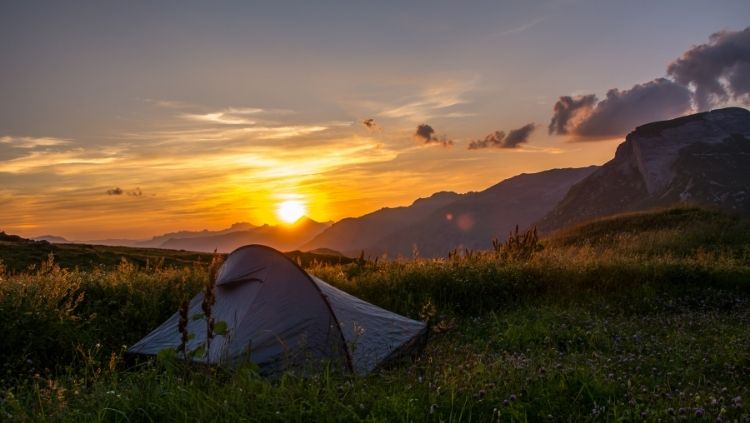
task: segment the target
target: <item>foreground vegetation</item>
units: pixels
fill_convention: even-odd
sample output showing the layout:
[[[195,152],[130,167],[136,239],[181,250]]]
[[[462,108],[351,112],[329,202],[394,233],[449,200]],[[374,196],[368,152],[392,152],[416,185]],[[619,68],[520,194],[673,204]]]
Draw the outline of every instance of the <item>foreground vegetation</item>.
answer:
[[[362,378],[326,372],[311,379],[288,374],[276,380],[261,379],[251,366],[230,371],[155,361],[125,370],[122,352],[173,313],[181,300],[197,294],[207,277],[206,265],[170,266],[161,263],[147,267],[124,261],[115,269],[63,269],[50,260],[27,273],[0,273],[0,330],[4,336],[0,356],[0,420],[119,421],[209,420],[236,421],[542,421],[681,420],[750,421],[750,346],[750,227],[745,220],[699,209],[678,209],[657,213],[625,216],[596,222],[541,240],[542,248],[523,249],[512,243],[496,243],[496,252],[460,252],[442,260],[358,261],[345,264],[308,263],[309,271],[341,288],[375,304],[415,318],[429,319],[433,330],[422,354]]]

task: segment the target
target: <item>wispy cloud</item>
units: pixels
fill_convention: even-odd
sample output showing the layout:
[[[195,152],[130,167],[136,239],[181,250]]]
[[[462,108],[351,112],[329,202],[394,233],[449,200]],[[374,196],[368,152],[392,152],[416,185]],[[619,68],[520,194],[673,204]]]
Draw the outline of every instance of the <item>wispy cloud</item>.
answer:
[[[158,107],[170,109],[180,109],[193,108],[196,106],[191,103],[183,101],[176,100],[156,99],[146,98],[141,100],[147,103],[152,104]]]
[[[76,148],[68,151],[32,151],[27,155],[9,160],[4,161],[0,161],[0,172],[20,174],[31,172],[48,171],[59,174],[88,172],[95,165],[110,164],[118,160],[117,154],[108,154],[104,152],[96,152],[88,151],[82,148]]]
[[[0,144],[6,144],[16,148],[31,149],[39,147],[46,147],[70,144],[71,141],[67,139],[48,137],[22,137],[4,136],[0,138]]]
[[[502,31],[494,33],[493,36],[502,37],[506,36],[520,33],[530,29],[546,20],[546,17],[538,17],[524,24],[514,27],[512,27]]]
[[[448,80],[436,82],[432,85],[422,89],[417,94],[399,99],[390,104],[382,104],[377,112],[379,116],[390,118],[403,118],[415,120],[424,120],[436,117],[461,117],[470,116],[471,113],[456,109],[461,106],[468,104],[467,94],[475,88],[475,79],[465,80]]]
[[[251,115],[256,115],[263,112],[265,110],[258,108],[228,108],[223,110],[205,113],[188,113],[180,115],[183,119],[200,122],[206,122],[227,125],[253,125],[257,122],[248,118]]]

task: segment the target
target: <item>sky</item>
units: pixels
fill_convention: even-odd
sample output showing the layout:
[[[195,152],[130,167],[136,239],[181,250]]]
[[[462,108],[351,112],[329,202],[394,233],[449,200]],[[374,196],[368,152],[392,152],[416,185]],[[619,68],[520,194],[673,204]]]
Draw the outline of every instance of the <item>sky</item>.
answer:
[[[303,204],[306,214],[319,222],[360,215],[385,207],[402,206],[438,191],[475,192],[519,173],[604,163],[637,124],[726,105],[747,105],[750,69],[750,1],[621,1],[551,0],[460,2],[424,1],[266,1],[199,2],[187,1],[5,1],[0,4],[0,230],[25,236],[58,235],[69,239],[142,238],[179,229],[222,229],[236,222],[280,224],[279,204]]]

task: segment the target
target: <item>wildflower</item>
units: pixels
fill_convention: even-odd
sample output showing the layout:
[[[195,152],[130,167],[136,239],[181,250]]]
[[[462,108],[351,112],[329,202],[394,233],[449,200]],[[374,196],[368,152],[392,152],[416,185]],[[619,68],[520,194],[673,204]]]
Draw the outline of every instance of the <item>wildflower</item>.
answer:
[[[704,416],[705,412],[703,408],[697,408],[695,411],[695,416],[699,418],[701,418]]]

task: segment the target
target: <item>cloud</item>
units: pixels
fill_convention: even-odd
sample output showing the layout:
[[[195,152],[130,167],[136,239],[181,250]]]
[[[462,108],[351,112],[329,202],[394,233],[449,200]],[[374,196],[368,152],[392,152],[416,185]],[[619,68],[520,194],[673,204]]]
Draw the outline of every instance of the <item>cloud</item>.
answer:
[[[509,132],[507,136],[504,131],[496,131],[486,136],[484,139],[471,141],[468,146],[468,150],[474,150],[488,148],[495,148],[512,149],[517,148],[520,144],[527,143],[529,137],[537,125],[530,123],[520,128],[514,129]]]
[[[149,98],[144,98],[143,101],[154,105],[158,107],[172,109],[177,109],[190,108],[195,106],[190,103],[182,101],[176,100],[155,99]]]
[[[576,134],[583,137],[606,137],[622,135],[632,130],[637,126],[650,122],[674,118],[690,111],[692,107],[691,100],[692,94],[688,88],[664,78],[659,78],[643,84],[637,84],[628,90],[611,89],[607,93],[605,99],[599,102],[589,115],[578,124],[575,129]]]
[[[500,37],[519,33],[523,32],[535,26],[544,21],[547,17],[538,17],[530,21],[519,26],[507,29],[494,34],[496,36],[500,36]]]
[[[606,93],[606,98],[598,102],[594,94],[575,98],[563,97],[555,104],[553,117],[549,126],[550,133],[571,134],[578,140],[592,140],[609,138],[624,135],[638,126],[649,122],[674,118],[692,110],[692,93],[688,88],[665,78],[659,78],[649,82],[635,85],[627,90],[611,89]]]
[[[111,166],[118,161],[119,150],[112,148],[99,147],[88,151],[82,148],[77,148],[65,151],[39,150],[32,150],[26,155],[8,160],[0,161],[0,172],[20,174],[21,173],[28,173],[50,171],[60,174],[82,173],[89,172],[94,168],[104,165]]]
[[[69,140],[50,137],[20,137],[4,136],[0,138],[0,144],[7,144],[17,148],[31,149],[39,147],[46,147],[63,145],[71,143]]]
[[[395,104],[382,104],[376,115],[389,118],[410,119],[414,121],[439,117],[444,118],[458,118],[472,115],[473,114],[460,109],[469,102],[466,98],[467,93],[473,90],[476,83],[475,79],[469,78],[458,80],[445,80],[434,82],[417,93],[406,97],[399,98]]]
[[[143,194],[140,188],[138,187],[133,190],[126,191],[119,187],[106,190],[106,194],[110,196],[120,196],[124,194],[135,197],[141,197]]]
[[[693,102],[699,112],[732,100],[750,104],[750,27],[740,31],[723,31],[710,35],[708,43],[694,46],[667,66],[667,73],[672,79],[660,78],[641,84],[637,84],[628,90],[610,89],[603,100],[598,102],[595,94],[575,97],[563,96],[556,102],[549,126],[549,134],[572,134],[576,140],[595,140],[624,135],[638,126],[649,122],[673,118],[693,111]]]
[[[468,146],[469,150],[481,149],[491,147],[495,147],[502,148],[503,142],[506,136],[505,132],[501,131],[496,131],[486,136],[483,140],[475,140],[470,142]]]
[[[510,131],[504,143],[504,148],[515,148],[522,144],[527,143],[529,138],[531,134],[534,130],[536,126],[534,123],[529,123],[520,128],[516,129]]]
[[[445,147],[452,145],[454,141],[449,140],[444,137],[440,138],[435,135],[435,131],[430,125],[426,124],[419,124],[414,134],[414,138],[418,141],[425,144],[441,144]]]
[[[431,126],[427,124],[420,124],[417,128],[414,136],[422,140],[426,143],[437,139],[433,139],[435,131]]]
[[[254,120],[248,119],[248,115],[257,114],[263,112],[263,109],[257,108],[230,108],[218,111],[200,114],[183,114],[181,118],[185,119],[200,122],[218,123],[224,125],[252,125],[256,123]]]
[[[697,108],[701,111],[706,110],[718,104],[726,102],[731,99],[747,103],[750,102],[750,27],[740,31],[722,31],[710,35],[708,43],[695,46],[688,50],[679,58],[668,65],[667,72],[677,82],[683,85],[691,85],[695,90],[695,100]]]
[[[364,120],[363,119],[362,123],[366,128],[371,129],[375,129],[379,128],[379,126],[375,121],[375,119],[371,118],[369,118]]]
[[[568,134],[570,126],[575,127],[580,120],[580,116],[589,114],[598,99],[593,93],[589,95],[572,97],[570,96],[561,96],[555,104],[553,108],[553,115],[548,128],[549,133],[561,135]]]

